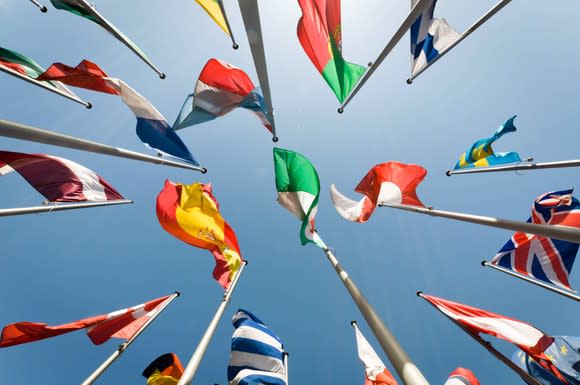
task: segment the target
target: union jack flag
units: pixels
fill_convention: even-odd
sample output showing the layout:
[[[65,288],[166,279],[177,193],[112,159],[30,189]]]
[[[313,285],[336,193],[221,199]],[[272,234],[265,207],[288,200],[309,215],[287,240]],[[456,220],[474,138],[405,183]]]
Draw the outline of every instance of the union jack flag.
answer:
[[[568,290],[572,290],[568,281],[568,277],[572,268],[579,246],[579,244],[566,241],[528,234],[521,232],[516,232],[493,259],[491,263],[557,286]],[[532,208],[531,218],[526,221],[537,224],[560,225],[575,227],[580,227],[580,202],[572,196],[573,188],[568,190],[549,192],[542,195],[536,199]]]

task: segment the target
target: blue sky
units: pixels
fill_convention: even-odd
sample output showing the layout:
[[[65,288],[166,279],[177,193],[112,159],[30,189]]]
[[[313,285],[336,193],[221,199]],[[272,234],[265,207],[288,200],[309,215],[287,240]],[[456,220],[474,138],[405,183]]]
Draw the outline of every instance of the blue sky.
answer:
[[[346,196],[357,197],[352,190],[372,165],[390,160],[421,164],[430,172],[417,190],[422,201],[437,208],[523,220],[528,218],[533,198],[545,192],[574,186],[580,173],[575,169],[448,177],[443,174],[475,140],[490,135],[505,119],[517,113],[517,133],[505,136],[495,147],[497,151],[513,151],[545,161],[577,158],[577,114],[580,86],[576,73],[580,32],[569,19],[580,11],[578,2],[563,0],[557,6],[538,1],[513,2],[409,86],[405,82],[411,70],[407,35],[341,115],[336,113],[337,101],[301,49],[295,34],[300,11],[295,1],[260,1],[263,31],[280,146],[308,156],[319,172],[322,189],[317,222],[320,234],[432,385],[442,383],[456,366],[471,368],[483,384],[518,384],[520,379],[414,294],[418,290],[526,321],[553,335],[578,335],[578,306],[574,302],[480,266],[481,259],[490,259],[508,239],[510,232],[380,208],[364,226],[343,221],[331,205],[328,187],[333,182]],[[178,132],[199,162],[210,170],[205,174],[2,138],[2,149],[62,156],[95,170],[135,204],[123,206],[0,219],[1,246],[0,325],[23,320],[58,324],[127,307],[179,290],[183,293],[102,378],[99,383],[145,384],[139,373],[155,356],[172,351],[186,364],[219,303],[223,290],[211,277],[213,259],[207,251],[193,248],[164,233],[155,216],[155,199],[166,178],[182,183],[211,182],[225,218],[236,232],[248,266],[198,372],[194,384],[225,384],[233,315],[239,306],[257,314],[281,337],[290,353],[290,383],[363,384],[363,370],[356,355],[354,333],[349,323],[353,318],[390,367],[359,313],[318,247],[299,245],[299,222],[276,203],[270,135],[251,114],[241,109],[219,119]],[[234,52],[228,38],[194,2],[98,1],[95,6],[137,44],[168,77],[162,80],[118,41],[90,22],[50,7],[43,15],[28,1],[0,0],[3,36],[1,46],[29,56],[45,67],[56,61],[74,65],[86,58],[100,65],[109,75],[121,78],[151,101],[172,123],[205,62],[213,56],[243,68],[258,83],[236,1],[225,2],[240,49]],[[91,110],[1,73],[1,118],[147,153],[135,134],[135,116],[117,97],[80,90],[76,93],[94,105]],[[81,382],[116,348],[120,340],[94,347],[82,331],[64,336],[0,350],[0,372],[6,384]],[[346,60],[362,64],[375,59],[409,10],[408,2],[365,1],[343,0],[343,50]],[[461,31],[493,5],[493,1],[469,2],[442,0],[435,12]],[[15,173],[0,179],[2,207],[33,206],[43,198]],[[512,345],[492,340],[505,353],[511,356]],[[571,286],[579,286],[576,272],[571,272]]]

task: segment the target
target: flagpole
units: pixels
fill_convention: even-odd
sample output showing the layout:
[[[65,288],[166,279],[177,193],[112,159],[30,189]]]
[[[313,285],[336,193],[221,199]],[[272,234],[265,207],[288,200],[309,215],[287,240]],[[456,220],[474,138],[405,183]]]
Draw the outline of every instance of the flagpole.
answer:
[[[405,385],[429,385],[429,383],[417,367],[411,360],[406,353],[395,337],[359,290],[348,274],[342,267],[330,249],[322,242],[324,246],[322,249],[358,308],[385,353],[388,357],[397,373]]]
[[[447,176],[464,174],[492,172],[513,171],[525,170],[546,169],[555,168],[578,167],[580,166],[580,158],[575,160],[557,161],[552,162],[532,163],[522,163],[513,165],[482,167],[478,167],[454,170],[447,170],[446,173]]]
[[[254,63],[263,95],[265,104],[267,108],[268,115],[271,119],[272,131],[273,136],[272,141],[277,143],[278,139],[276,132],[268,75],[264,49],[259,10],[257,0],[238,0],[238,2],[248,39]]]
[[[47,7],[39,3],[35,0],[30,0],[31,2],[39,8],[41,12],[46,13],[47,11]]]
[[[119,40],[142,60],[152,69],[158,74],[161,79],[165,79],[166,77],[165,73],[161,72],[150,60],[146,55],[129,42],[127,37],[119,31],[117,27],[116,27],[101,15],[97,10],[84,0],[76,0],[84,9],[92,14],[98,21],[106,26],[105,29]]]
[[[482,261],[481,265],[485,267],[489,267],[501,272],[508,274],[512,276],[531,283],[554,292],[574,300],[580,302],[580,296],[570,291],[554,286],[548,284],[543,282],[524,275],[519,274],[509,269],[491,263],[487,261]]]
[[[428,215],[437,217],[441,217],[450,219],[504,229],[558,239],[576,243],[580,243],[580,229],[568,226],[537,224],[476,215],[467,214],[440,210],[436,210],[431,207],[422,207],[391,203],[380,203],[378,207],[389,207]]]
[[[47,83],[40,81],[20,73],[16,71],[6,67],[0,65],[0,71],[1,71],[16,77],[52,92],[59,95],[83,105],[88,109],[92,109],[92,103],[84,101],[77,97],[74,93],[68,94],[60,89],[49,86]]]
[[[344,108],[348,105],[351,100],[358,92],[378,67],[385,59],[406,33],[419,16],[429,4],[432,0],[419,0],[405,19],[381,53],[380,53],[378,57],[366,71],[342,104],[338,109],[339,114],[340,113],[344,112]]]
[[[18,139],[74,149],[141,161],[198,171],[202,173],[207,173],[207,168],[197,166],[188,163],[175,161],[168,159],[148,155],[79,138],[58,133],[4,120],[0,120],[0,136],[8,137]]]
[[[120,200],[97,202],[92,202],[60,205],[56,204],[52,205],[48,204],[41,206],[28,207],[4,209],[0,209],[0,217],[13,216],[45,212],[60,211],[94,207],[125,204],[132,204],[133,200],[122,199]]]
[[[476,30],[497,13],[504,7],[512,1],[510,0],[501,0],[484,15],[464,32],[460,37],[460,38],[453,43],[446,49],[437,56],[436,55],[435,59],[428,63],[423,67],[416,73],[411,75],[407,80],[407,84],[412,84],[413,80],[435,63],[448,52],[452,49]]]
[[[190,385],[192,382],[203,357],[212,338],[231,298],[233,292],[244,268],[247,264],[247,261],[244,261],[238,270],[228,289],[224,294],[221,302],[214,316],[210,322],[196,349],[190,359],[177,385]]]
[[[225,21],[228,32],[232,41],[233,46],[232,44],[233,49],[237,50],[239,47],[235,40],[232,30],[230,26],[223,2],[223,0],[217,0],[219,6]]]
[[[181,294],[176,290],[149,318],[135,333],[134,335],[125,342],[119,345],[116,351],[99,366],[81,385],[91,385],[109,368],[111,364],[117,360],[134,341],[161,313],[172,301]]]
[[[285,351],[283,353],[283,361],[285,369],[286,375],[286,385],[289,385],[288,380],[289,376],[288,369],[288,361],[289,353]]]
[[[436,306],[430,302],[426,300],[421,291],[417,291],[416,295],[424,299],[431,305],[434,307],[446,317],[470,336],[487,350],[499,360],[515,372],[526,382],[531,385],[542,385],[540,382],[524,370],[515,364],[496,349],[493,346],[490,342],[485,340],[478,335],[472,332],[467,328],[463,325],[443,312]]]

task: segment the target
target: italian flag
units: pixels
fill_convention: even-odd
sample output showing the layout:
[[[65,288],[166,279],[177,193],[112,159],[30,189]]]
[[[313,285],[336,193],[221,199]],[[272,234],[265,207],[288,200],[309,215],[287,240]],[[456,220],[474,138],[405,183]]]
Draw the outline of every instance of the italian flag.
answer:
[[[276,186],[278,193],[277,201],[302,221],[300,236],[302,245],[309,243],[313,243],[323,248],[327,247],[318,236],[315,229],[314,219],[317,211],[320,189],[320,185],[318,175],[310,161],[300,154],[292,151],[278,148],[274,148],[274,161]]]

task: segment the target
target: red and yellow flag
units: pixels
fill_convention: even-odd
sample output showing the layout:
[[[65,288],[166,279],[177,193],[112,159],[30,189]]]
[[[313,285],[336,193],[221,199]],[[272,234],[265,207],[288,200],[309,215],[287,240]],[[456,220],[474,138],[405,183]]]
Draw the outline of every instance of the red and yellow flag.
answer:
[[[144,370],[142,374],[147,380],[147,385],[177,385],[182,375],[184,370],[177,356],[173,353],[166,353],[157,358]]]
[[[210,184],[195,183],[190,185],[184,185],[166,180],[164,188],[157,197],[157,216],[162,227],[168,232],[180,240],[193,246],[209,250],[215,256],[216,264],[213,274],[214,277],[224,289],[228,288],[236,272],[240,267],[243,260],[240,252],[236,235],[227,222],[221,216],[218,203],[212,193]]]

